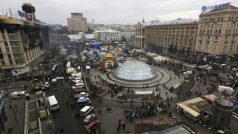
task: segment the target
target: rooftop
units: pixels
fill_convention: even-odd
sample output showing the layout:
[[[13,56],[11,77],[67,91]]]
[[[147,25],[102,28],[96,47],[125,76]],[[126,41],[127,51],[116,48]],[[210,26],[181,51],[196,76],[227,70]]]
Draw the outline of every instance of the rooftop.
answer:
[[[38,20],[35,20],[34,23],[31,21],[23,20],[15,18],[13,18],[8,16],[4,16],[0,15],[0,24],[16,25],[22,25],[37,26],[46,26],[46,23],[44,23]]]
[[[186,19],[178,18],[175,20],[169,21],[165,21],[161,22],[158,20],[153,20],[147,23],[142,24],[142,25],[147,26],[153,26],[168,25],[183,24],[195,24],[199,21],[192,19]]]

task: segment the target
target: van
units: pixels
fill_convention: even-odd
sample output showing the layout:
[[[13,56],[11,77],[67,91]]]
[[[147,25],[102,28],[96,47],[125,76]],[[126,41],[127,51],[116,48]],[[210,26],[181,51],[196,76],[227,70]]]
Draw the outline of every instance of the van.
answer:
[[[93,111],[94,108],[91,106],[87,106],[83,107],[80,111],[80,116],[86,116],[92,111]]]
[[[48,97],[48,101],[50,106],[50,111],[54,111],[59,109],[59,105],[57,101],[55,96],[53,95]]]

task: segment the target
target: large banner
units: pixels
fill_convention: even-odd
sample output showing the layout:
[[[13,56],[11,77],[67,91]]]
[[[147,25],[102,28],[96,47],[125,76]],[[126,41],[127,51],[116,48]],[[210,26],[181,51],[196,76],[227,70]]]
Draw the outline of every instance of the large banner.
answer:
[[[22,11],[19,11],[18,9],[18,13],[21,18],[23,17],[24,18],[29,21],[32,21],[32,16],[33,18],[32,14],[28,14]]]
[[[18,10],[18,13],[20,17],[22,17],[26,18],[26,13]]]

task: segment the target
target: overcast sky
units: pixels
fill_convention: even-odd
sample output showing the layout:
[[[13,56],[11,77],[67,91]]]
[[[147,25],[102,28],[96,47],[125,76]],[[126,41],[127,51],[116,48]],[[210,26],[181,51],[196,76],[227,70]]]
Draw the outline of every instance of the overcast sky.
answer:
[[[87,19],[90,23],[94,18],[95,23],[112,24],[134,24],[142,20],[143,16],[146,22],[157,18],[161,21],[173,20],[179,17],[184,18],[191,19],[197,19],[203,5],[210,6],[208,5],[220,4],[228,2],[233,1],[232,5],[238,6],[238,1],[235,3],[236,0],[0,0],[0,8],[5,13],[10,11],[8,8],[11,8],[14,15],[17,13],[17,10],[21,10],[22,3],[30,1],[36,8],[36,17],[41,20],[47,23],[52,24],[61,24],[66,25],[67,23],[66,18],[69,17],[71,12],[81,12]],[[2,16],[2,11],[0,13]]]

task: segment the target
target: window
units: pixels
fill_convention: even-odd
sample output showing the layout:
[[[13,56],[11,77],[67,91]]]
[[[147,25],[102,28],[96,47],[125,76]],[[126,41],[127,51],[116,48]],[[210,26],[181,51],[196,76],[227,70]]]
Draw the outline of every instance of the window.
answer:
[[[220,29],[218,33],[221,34],[221,30]]]
[[[14,29],[7,29],[7,33],[10,34],[14,34]]]

